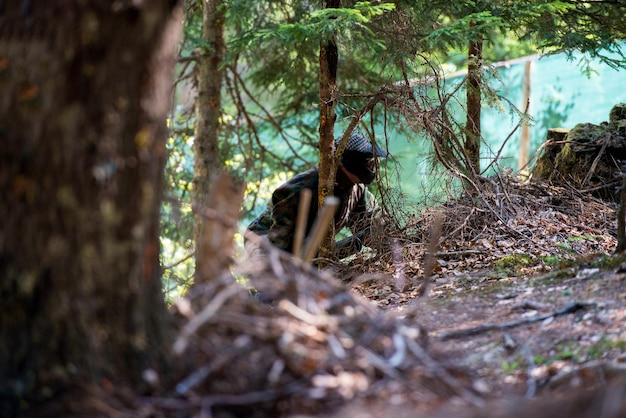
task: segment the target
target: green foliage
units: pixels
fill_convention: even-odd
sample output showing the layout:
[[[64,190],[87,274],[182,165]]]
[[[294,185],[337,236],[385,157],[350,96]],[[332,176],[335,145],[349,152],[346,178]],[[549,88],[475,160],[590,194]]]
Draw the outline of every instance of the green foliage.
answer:
[[[237,57],[251,63],[245,77],[254,87],[263,89],[275,95],[276,101],[275,111],[284,112],[291,116],[307,107],[312,110],[311,103],[317,103],[319,45],[333,39],[337,42],[341,63],[338,79],[346,91],[360,86],[360,91],[367,86],[377,89],[381,85],[380,68],[375,69],[370,66],[386,49],[386,43],[374,34],[370,26],[375,19],[394,9],[394,5],[390,3],[375,4],[368,2],[357,2],[353,8],[327,9],[301,6],[299,1],[293,1],[279,13],[265,9],[264,20],[256,19],[252,22],[242,23],[245,28],[237,36],[230,39],[228,60]],[[232,11],[228,15],[234,19],[236,14]]]
[[[626,351],[626,341],[618,339],[614,336],[604,335],[598,342],[591,345],[585,349],[585,356],[587,360],[597,360],[607,355],[607,353],[613,350],[617,351],[622,352]]]
[[[172,301],[185,290],[190,283],[193,276],[194,267],[193,252],[193,215],[191,209],[190,194],[193,176],[193,155],[192,151],[193,131],[193,120],[181,113],[176,113],[173,119],[169,121],[171,134],[167,142],[168,157],[165,170],[165,197],[161,210],[161,263],[163,270],[163,283],[164,291],[168,300]]]
[[[496,29],[507,27],[506,22],[500,17],[494,16],[488,11],[481,11],[479,12],[471,13],[463,17],[454,20],[450,19],[449,23],[431,32],[425,39],[429,47],[433,49],[441,48],[443,45],[456,46],[465,46],[470,40],[482,40],[485,34]]]
[[[394,87],[398,81],[422,79],[467,66],[467,42],[484,39],[484,64],[542,51],[553,52],[580,49],[590,58],[602,56],[603,51],[620,52],[616,40],[626,38],[624,5],[599,2],[476,0],[415,2],[411,0],[398,0],[392,3],[355,2],[348,7],[327,10],[321,1],[309,0],[262,1],[254,0],[224,0],[226,23],[226,58],[222,64],[225,72],[222,100],[223,121],[221,132],[220,160],[248,183],[248,197],[243,214],[248,220],[262,209],[271,190],[291,174],[314,165],[317,157],[319,85],[318,64],[320,43],[334,39],[339,49],[337,106],[338,126],[344,126],[381,87]],[[162,212],[163,246],[162,261],[165,266],[166,287],[182,288],[191,276],[192,226],[189,199],[193,166],[190,146],[193,140],[193,113],[177,107],[172,115],[168,165],[166,171],[166,200]],[[462,87],[449,85],[436,78],[437,84],[417,84],[414,90],[385,98],[383,111],[378,106],[368,117],[369,126],[361,125],[373,131],[375,126],[393,127],[415,144],[430,139],[433,146],[445,140],[459,140],[462,131],[464,108],[454,95],[462,91]],[[180,77],[194,86],[194,57],[209,52],[201,34],[201,1],[187,0],[184,39],[181,49]],[[511,105],[498,96],[493,84],[502,82],[486,73],[482,86],[484,103],[504,109]],[[560,118],[563,110],[555,106],[552,118]],[[611,58],[610,63],[617,66],[624,64],[624,59]]]
[[[590,263],[591,266],[606,270],[621,267],[626,261],[626,253],[620,253],[618,254],[610,254],[612,255],[601,254],[594,258]]]
[[[512,254],[500,258],[493,263],[497,271],[501,272],[505,272],[507,276],[514,276],[519,274],[523,274],[523,268],[531,266],[536,262],[534,257],[532,255],[524,254]]]
[[[547,3],[555,8],[556,12],[539,16],[535,21],[533,26],[542,49],[552,52],[567,52],[580,51],[592,58],[598,58],[603,62],[615,68],[624,67],[626,61],[624,53],[619,46],[618,41],[626,38],[626,22],[623,17],[626,13],[626,5],[622,2],[616,3],[582,1],[578,2],[553,2]],[[618,58],[610,57],[606,52],[616,53]]]
[[[566,341],[556,345],[553,350],[553,355],[549,358],[537,355],[533,357],[534,365],[550,365],[558,361],[571,361],[577,363],[600,359],[611,351],[616,351],[623,352],[626,348],[626,341],[612,338],[606,335],[599,336],[598,341],[587,346],[581,345],[579,341]],[[512,360],[504,360],[502,363],[502,369],[504,373],[509,374],[520,371],[525,367],[526,361],[523,357],[518,357]]]
[[[507,374],[511,374],[520,371],[524,369],[525,361],[523,357],[518,357],[512,360],[506,360],[506,359],[502,361],[502,369],[503,373]]]
[[[301,20],[295,23],[288,22],[277,24],[268,28],[255,30],[243,35],[237,44],[239,48],[244,47],[259,46],[259,43],[270,42],[277,40],[284,47],[291,48],[301,43],[311,43],[317,47],[322,43],[326,43],[337,38],[342,38],[353,41],[364,40],[371,41],[375,34],[367,25],[371,22],[372,18],[394,9],[395,5],[391,3],[373,4],[369,2],[357,2],[354,8],[326,8],[312,11],[307,15],[302,16]],[[385,47],[381,41],[377,40],[378,47]]]
[[[561,257],[559,255],[551,254],[552,255],[547,255],[542,257],[543,262],[547,265],[550,266],[557,266],[559,265],[561,261]]]
[[[183,27],[183,41],[181,47],[180,55],[184,57],[192,54],[195,50],[199,48],[207,51],[211,46],[202,38],[202,11],[200,2],[192,1],[188,1],[185,13],[185,24]]]
[[[585,359],[581,356],[581,348],[577,342],[570,341],[570,342],[558,344],[555,348],[556,353],[554,359],[557,360],[571,360],[575,362],[580,362]]]

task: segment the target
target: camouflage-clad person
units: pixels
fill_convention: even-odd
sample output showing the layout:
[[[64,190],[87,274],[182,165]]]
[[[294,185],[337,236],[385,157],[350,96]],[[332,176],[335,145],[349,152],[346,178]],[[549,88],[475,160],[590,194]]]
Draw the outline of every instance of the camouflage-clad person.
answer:
[[[353,133],[349,138],[338,169],[333,193],[340,202],[334,217],[335,231],[339,232],[344,226],[349,228],[353,235],[337,243],[337,257],[342,258],[361,249],[362,244],[368,245],[373,221],[380,219],[381,211],[372,193],[367,190],[367,186],[375,179],[375,157],[384,157],[388,154],[376,144],[375,155],[371,142],[358,133]],[[273,245],[288,252],[292,252],[299,204],[302,189],[306,188],[311,190],[313,196],[317,195],[319,178],[317,166],[293,177],[274,191],[265,211],[249,225],[246,234],[253,232],[268,239]],[[305,234],[308,236],[318,213],[317,199],[311,199]]]

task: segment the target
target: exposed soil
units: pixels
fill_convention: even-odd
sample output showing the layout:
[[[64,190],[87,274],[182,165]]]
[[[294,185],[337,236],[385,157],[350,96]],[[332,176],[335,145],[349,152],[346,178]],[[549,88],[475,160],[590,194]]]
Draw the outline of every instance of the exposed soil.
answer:
[[[467,272],[463,275],[438,275],[429,297],[386,308],[400,315],[409,310],[428,332],[428,349],[435,359],[451,368],[458,368],[469,374],[466,378],[472,381],[473,388],[487,399],[554,398],[555,393],[566,394],[572,390],[602,386],[612,378],[626,376],[626,272],[619,267],[600,270],[585,263],[581,266],[533,276],[492,277],[484,271]],[[380,410],[372,412],[373,405],[368,403],[366,414],[360,409],[360,417],[379,416]],[[547,416],[536,411],[523,416]],[[502,411],[503,416],[511,416],[512,408]],[[567,310],[565,314],[553,316],[561,310]],[[456,409],[455,416],[464,416]],[[465,405],[462,413],[469,413]]]
[[[212,281],[177,307],[182,329],[175,346],[181,358],[176,396],[154,401],[153,407],[175,404],[179,416],[213,415],[256,417],[413,417],[417,416],[494,417],[553,417],[566,410],[567,416],[626,417],[626,386],[608,386],[613,381],[626,378],[626,263],[626,258],[611,256],[616,246],[615,205],[571,188],[524,181],[501,174],[474,185],[475,192],[413,216],[409,226],[375,241],[384,244],[375,251],[364,251],[321,272],[266,244],[266,255],[237,264],[235,274],[248,280],[261,296],[252,299],[229,277]],[[555,401],[558,394],[563,395],[562,405]]]
[[[499,196],[490,189],[483,193],[479,205],[485,210],[476,210],[475,202],[455,201],[422,216],[416,223],[435,218],[440,213],[442,237],[436,253],[429,286],[425,288],[422,262],[391,263],[386,268],[391,274],[377,275],[370,265],[366,275],[351,280],[365,280],[354,288],[383,309],[400,316],[408,314],[422,325],[428,334],[428,349],[435,359],[453,369],[462,370],[474,390],[489,401],[496,399],[555,399],[556,394],[606,386],[608,380],[626,377],[626,265],[623,257],[612,256],[615,246],[615,204],[598,200],[564,188],[519,182],[506,178]],[[344,416],[374,417],[381,413],[376,401],[362,406],[351,405]],[[420,239],[408,244],[403,254],[424,253],[430,230],[422,225]],[[524,415],[518,401],[515,407],[502,408],[501,416],[555,416],[535,410]],[[461,409],[454,409],[454,416],[469,416],[482,408],[468,408],[466,401]],[[360,266],[365,270],[366,262],[353,259],[352,266]],[[401,416],[407,405],[392,412],[395,417]],[[584,416],[584,407],[568,416]],[[592,409],[589,416],[599,416],[600,411]],[[488,416],[500,416],[494,409]],[[446,407],[453,408],[451,400]]]
[[[74,416],[140,417],[313,417],[378,418],[382,417],[479,418],[626,417],[626,382],[626,352],[626,256],[614,256],[616,205],[572,190],[500,176],[486,181],[473,194],[419,214],[408,228],[392,235],[392,246],[378,253],[364,252],[321,272],[268,245],[268,256],[238,263],[232,270],[237,279],[246,278],[264,297],[252,297],[229,273],[194,289],[174,308],[179,330],[174,346],[173,383],[161,385],[156,371],[146,371],[153,391],[143,396],[101,389],[83,392],[84,403],[76,403],[77,391],[67,392]],[[59,416],[52,407],[48,414],[38,413],[32,416]]]

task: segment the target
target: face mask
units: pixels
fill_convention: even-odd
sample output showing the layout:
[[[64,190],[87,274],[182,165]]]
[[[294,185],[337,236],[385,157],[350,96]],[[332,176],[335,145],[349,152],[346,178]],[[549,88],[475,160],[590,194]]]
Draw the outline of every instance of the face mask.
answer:
[[[375,163],[373,158],[367,154],[353,151],[345,151],[342,157],[342,165],[351,173],[357,176],[362,184],[370,184],[375,178]]]

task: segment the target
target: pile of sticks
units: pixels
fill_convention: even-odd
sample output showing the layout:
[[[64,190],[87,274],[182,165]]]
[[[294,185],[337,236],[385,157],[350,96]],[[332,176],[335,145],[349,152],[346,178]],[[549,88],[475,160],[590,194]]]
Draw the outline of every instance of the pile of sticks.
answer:
[[[401,319],[384,313],[336,280],[327,272],[321,272],[307,263],[268,245],[267,256],[237,266],[234,276],[249,280],[263,297],[255,297],[229,275],[198,288],[175,308],[184,324],[174,346],[174,352],[179,356],[181,369],[177,390],[182,399],[176,402],[177,407],[203,410],[206,416],[221,410],[239,413],[262,412],[263,416],[293,413],[318,413],[355,398],[394,396],[410,397],[411,402],[432,403],[457,396],[472,404],[481,404],[481,398],[471,390],[469,381],[461,381],[428,354],[426,333],[413,318]],[[194,305],[194,298],[202,298],[209,303]]]

